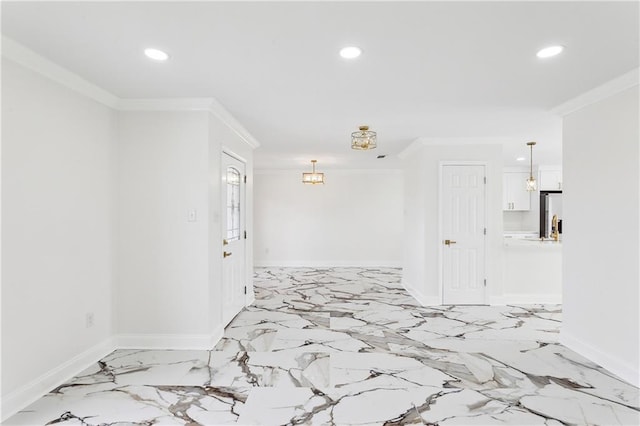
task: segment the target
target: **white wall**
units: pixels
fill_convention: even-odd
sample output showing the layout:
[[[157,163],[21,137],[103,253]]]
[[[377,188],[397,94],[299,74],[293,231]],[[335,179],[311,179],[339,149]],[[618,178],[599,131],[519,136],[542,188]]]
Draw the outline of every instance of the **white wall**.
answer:
[[[441,245],[439,234],[439,171],[441,161],[481,161],[487,163],[487,282],[490,296],[501,296],[503,291],[502,286],[502,243],[503,239],[502,210],[502,145],[455,144],[451,143],[420,145],[418,141],[414,147],[406,151],[405,160],[405,239],[403,285],[424,304],[440,304],[442,300],[438,273],[440,265],[439,252]]]
[[[251,205],[252,151],[259,144],[213,99],[122,100],[3,36],[2,85],[2,265],[2,421],[118,347],[211,348],[222,335],[220,285],[221,256],[212,257],[220,245],[220,150],[228,149],[246,159],[249,182],[247,194]],[[247,269],[251,271],[251,240],[249,236]],[[190,209],[198,212],[195,222],[188,219]],[[93,314],[93,326],[87,327],[87,314]],[[253,224],[250,211],[247,217],[248,231]]]
[[[209,178],[208,145],[208,113],[204,111],[186,112],[157,111],[153,112],[128,111],[119,113],[119,157],[118,262],[116,300],[117,332],[125,337],[124,342],[159,342],[168,346],[175,344],[174,338],[192,336],[196,342],[210,332],[208,249],[208,182]],[[188,210],[196,210],[196,221],[189,221]],[[165,335],[166,341],[158,340]]]
[[[119,149],[118,282],[116,296],[116,313],[119,345],[137,347],[210,348],[222,334],[221,299],[222,226],[221,222],[220,169],[222,149],[246,159],[248,177],[252,176],[253,150],[236,131],[214,113],[205,111],[127,111],[119,113]],[[246,241],[248,249],[247,272],[248,287],[252,295],[251,238]],[[251,184],[247,186],[247,231],[251,230]],[[189,221],[189,210],[196,210],[196,221]]]
[[[427,228],[434,226],[426,222],[426,215],[428,198],[425,188],[425,182],[427,182],[427,175],[431,173],[430,167],[425,167],[422,161],[423,156],[421,151],[409,156],[404,160],[404,195],[404,204],[403,217],[404,221],[403,266],[402,283],[421,304],[441,304],[441,298],[431,293],[429,297],[425,294],[427,271],[427,263],[426,238]]]
[[[18,401],[22,390],[36,379],[105,341],[112,333],[113,238],[115,115],[110,109],[93,101],[7,59],[3,59],[2,64],[2,371],[2,400],[5,413],[24,401]],[[85,324],[86,313],[94,313],[94,325],[88,329]],[[39,391],[48,391],[41,382]]]
[[[247,181],[245,192],[245,222],[248,237],[245,241],[246,269],[245,273],[247,289],[247,304],[252,303],[254,297],[253,284],[253,243],[254,239],[253,226],[253,148],[249,145],[244,137],[240,135],[222,119],[214,114],[209,114],[209,179],[208,183],[209,193],[209,272],[209,299],[212,327],[214,331],[222,325],[222,305],[221,301],[222,289],[222,255],[223,225],[221,221],[221,185],[222,181],[221,168],[221,156],[223,151],[233,155],[237,158],[244,160],[246,165]]]
[[[639,177],[639,132],[638,85],[611,97],[583,108],[566,116],[564,120],[563,137],[564,220],[563,225],[563,283],[564,317],[561,338],[563,343],[634,384],[639,386],[639,277]]]
[[[301,182],[301,172],[312,169],[310,165],[299,170],[283,171],[258,171],[255,177],[255,237],[254,256],[256,265],[301,266],[400,266],[402,261],[403,233],[403,177],[401,171],[385,170],[323,170],[321,163],[316,169],[325,173],[326,185],[306,185]]]

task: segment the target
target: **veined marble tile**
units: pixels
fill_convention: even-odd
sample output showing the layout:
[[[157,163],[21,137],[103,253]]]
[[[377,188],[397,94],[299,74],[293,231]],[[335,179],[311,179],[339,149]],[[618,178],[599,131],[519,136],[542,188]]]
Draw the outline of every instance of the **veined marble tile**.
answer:
[[[438,424],[448,421],[456,420],[462,424],[468,423],[468,419],[480,416],[488,416],[499,419],[502,414],[510,409],[510,405],[495,399],[488,398],[480,393],[466,389],[461,389],[454,392],[441,392],[415,401],[419,413],[427,424]],[[545,419],[541,416],[536,423],[541,424]]]
[[[238,420],[238,424],[245,425],[291,425],[296,424],[319,425],[335,424],[331,418],[331,411],[333,400],[321,392],[310,388],[289,388],[285,389],[267,388],[254,388],[249,396],[246,403],[245,409]]]
[[[265,351],[269,350],[275,337],[277,330],[269,328],[261,328],[253,326],[248,326],[244,327],[228,327],[225,331],[223,338],[218,342],[214,348],[217,351]]]
[[[609,425],[613,424],[634,425],[640,424],[640,414],[637,409],[618,404],[612,404],[606,400],[586,394],[578,389],[572,390],[551,383],[539,390],[536,394],[522,397],[520,401],[522,406],[532,412],[538,413],[558,420],[566,424],[588,424]]]
[[[487,339],[501,339],[532,340],[552,342],[557,342],[560,322],[555,318],[545,318],[542,314],[544,309],[536,305],[528,308],[508,306],[454,306],[427,308],[423,310],[425,322],[411,329],[414,334],[422,333],[424,338],[430,338],[432,333],[441,336]],[[549,312],[551,317],[556,314]]]
[[[354,353],[338,352],[330,354],[331,366],[331,387],[338,388],[342,391],[347,390],[351,393],[357,393],[371,389],[404,389],[418,387],[431,387],[440,388],[454,378],[438,370],[427,366],[415,358],[387,353]]]
[[[329,387],[329,355],[325,353],[304,353],[287,350],[275,352],[212,352],[209,366],[212,372],[211,386],[239,387]]]
[[[12,425],[76,424],[91,425],[124,424],[151,424],[182,425],[205,424],[235,424],[246,400],[246,390],[190,386],[124,386],[107,389],[93,388],[85,386],[83,392],[69,395],[61,394],[48,394],[8,420],[5,424]]]
[[[420,340],[430,340],[430,338],[447,337],[459,337],[464,338],[467,333],[477,332],[483,330],[487,330],[486,326],[479,324],[468,323],[454,318],[450,318],[443,316],[433,316],[428,318],[412,327],[406,327],[400,331],[409,337],[414,336]]]
[[[259,308],[249,307],[238,314],[227,328],[233,328],[248,327],[270,329],[275,330],[288,328],[293,329],[320,328],[329,326],[329,313],[313,313],[303,312],[295,313],[288,311],[275,311]]]
[[[563,383],[569,388],[581,387],[585,393],[604,396],[619,403],[639,406],[640,391],[635,387],[617,378],[593,363],[560,344],[547,344],[530,341],[505,340],[497,341],[486,341],[475,339],[440,339],[428,342],[434,349],[441,350],[452,355],[448,359],[454,363],[456,356],[466,355],[467,360],[470,356],[481,357],[485,363],[491,364],[494,371],[501,371],[508,372],[511,377],[524,377],[537,385],[546,384],[552,381]],[[515,388],[524,388],[521,381]],[[490,369],[486,365],[485,369],[488,373]],[[419,357],[420,351],[414,351]],[[502,370],[495,370],[498,366]]]
[[[373,301],[365,307],[362,311],[354,312],[353,318],[363,321],[367,323],[392,329],[400,329],[416,327],[426,323],[425,319],[417,313],[402,306],[396,305],[390,305]]]
[[[369,325],[367,322],[353,318],[352,319],[352,315],[344,316],[335,316],[330,317],[330,322],[329,322],[331,330],[351,330],[358,327],[364,327]]]
[[[288,330],[278,330],[271,347],[271,351],[280,351],[285,350],[303,352],[329,352],[344,351],[357,352],[371,347],[363,342],[354,338],[347,333],[321,329],[301,330]]]
[[[237,423],[248,425],[281,425],[296,424],[319,425],[345,425],[422,424],[422,420],[414,404],[414,400],[428,397],[428,395],[442,391],[438,389],[416,388],[411,392],[406,389],[372,389],[354,394],[344,393],[332,387],[327,393],[317,389],[301,388],[293,388],[282,391],[266,388],[255,388],[251,394]]]
[[[336,425],[421,425],[423,421],[416,407],[415,401],[426,398],[441,391],[440,389],[434,389],[426,387],[418,387],[409,389],[395,388],[390,389],[382,388],[373,388],[356,393],[349,393],[339,396],[334,390],[333,395],[335,405],[332,409],[332,418]]]
[[[255,275],[256,304],[243,310],[228,326],[221,341],[210,351],[129,350],[116,351],[8,420],[5,424],[134,424],[193,425],[248,424],[269,425],[294,424],[349,425],[481,425],[640,424],[640,390],[556,342],[562,318],[560,305],[492,306],[420,306],[401,286],[401,270],[393,268],[257,268]]]
[[[112,383],[116,385],[161,385],[169,383],[175,385],[207,385],[210,378],[209,371],[207,367],[210,351],[200,350],[117,350],[85,370],[65,384],[52,392],[57,392],[65,387],[86,384]]]

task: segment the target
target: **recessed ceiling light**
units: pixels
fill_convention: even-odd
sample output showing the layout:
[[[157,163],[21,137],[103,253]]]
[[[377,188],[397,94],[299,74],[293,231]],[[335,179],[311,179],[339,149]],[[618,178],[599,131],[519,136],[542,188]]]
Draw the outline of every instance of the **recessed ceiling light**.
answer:
[[[352,59],[356,58],[360,56],[362,52],[361,49],[355,46],[348,46],[350,47],[345,47],[340,50],[340,56],[343,58],[348,59]]]
[[[563,51],[564,47],[560,45],[555,45],[557,46],[550,46],[542,49],[537,52],[537,57],[542,58],[546,58],[558,55],[559,54]]]
[[[144,50],[145,55],[149,58],[158,61],[166,61],[169,57],[169,56],[166,52],[156,49],[152,48],[148,48]]]
[[[524,157],[518,157],[517,156],[516,161],[524,161],[527,159]]]

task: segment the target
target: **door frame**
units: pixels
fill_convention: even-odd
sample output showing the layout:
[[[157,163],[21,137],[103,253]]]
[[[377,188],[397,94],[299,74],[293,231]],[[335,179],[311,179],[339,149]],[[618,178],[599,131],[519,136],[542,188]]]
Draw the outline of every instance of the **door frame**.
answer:
[[[220,151],[220,167],[222,164],[224,154],[244,164],[244,175],[241,184],[245,184],[244,191],[241,191],[242,197],[241,203],[245,211],[242,221],[245,228],[241,230],[241,234],[246,233],[248,213],[247,192],[247,185],[243,180],[247,175],[247,167],[248,161],[243,157],[239,155],[233,150],[223,145]],[[250,291],[253,291],[252,287],[252,272],[248,267],[249,257],[247,254],[247,238],[240,237],[243,246],[244,260],[243,258],[244,284],[246,291],[243,298],[243,305],[248,307],[248,298]],[[223,240],[226,229],[226,223],[220,222],[220,237],[219,242]],[[224,189],[220,187],[219,207],[221,210],[227,208],[222,201],[222,194]],[[221,288],[224,292],[224,283],[222,283],[222,263],[220,263]],[[219,167],[219,174],[221,178],[224,171]],[[224,309],[221,305],[221,316]]]
[[[443,270],[444,266],[443,239],[444,241],[443,220],[443,201],[444,197],[443,180],[443,170],[445,166],[484,166],[485,170],[485,178],[488,173],[489,165],[488,161],[464,160],[440,160],[438,167],[438,284],[440,305],[444,305],[444,275]],[[484,249],[484,272],[486,278],[489,272],[487,267],[489,255],[487,242],[489,231],[487,224],[488,218],[488,184],[486,184],[484,194],[484,204],[485,226],[487,233],[483,239]],[[485,290],[483,303],[488,304],[491,285],[491,280],[487,279],[487,284]]]

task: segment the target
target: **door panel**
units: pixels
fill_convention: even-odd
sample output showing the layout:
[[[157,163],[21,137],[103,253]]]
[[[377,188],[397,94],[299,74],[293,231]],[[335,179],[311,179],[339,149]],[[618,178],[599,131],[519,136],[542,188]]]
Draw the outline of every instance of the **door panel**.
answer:
[[[443,243],[442,260],[443,304],[482,304],[486,302],[485,293],[485,165],[444,165],[442,171],[442,201],[441,210]]]
[[[245,305],[246,264],[244,231],[245,227],[245,164],[239,160],[223,152],[222,157],[222,208],[223,216],[222,220],[223,228],[222,232],[223,238],[222,283],[223,321],[225,327]]]

